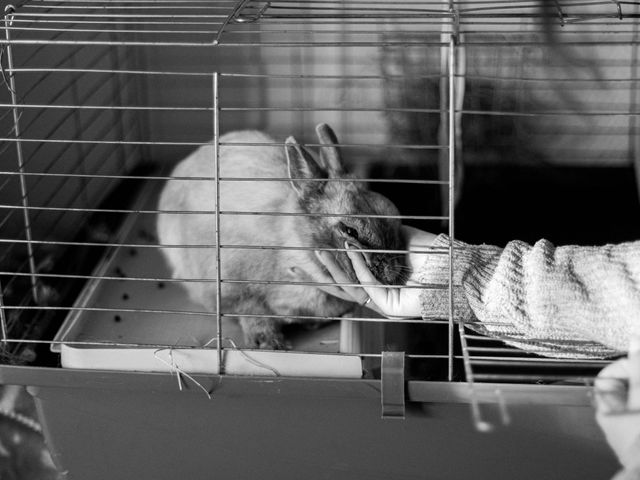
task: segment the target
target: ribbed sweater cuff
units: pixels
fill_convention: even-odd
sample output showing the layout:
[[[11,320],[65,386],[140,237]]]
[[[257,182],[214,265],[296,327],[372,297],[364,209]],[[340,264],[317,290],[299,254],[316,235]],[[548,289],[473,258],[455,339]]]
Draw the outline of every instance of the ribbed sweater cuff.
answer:
[[[426,260],[418,269],[418,281],[429,286],[421,291],[420,298],[422,317],[426,319],[435,317],[444,318],[449,316],[451,305],[449,294],[450,279],[449,256],[441,253],[426,255]],[[454,317],[459,320],[474,320],[473,315],[460,281],[460,271],[454,257],[453,298],[453,309]],[[440,249],[450,247],[449,237],[441,234],[436,237],[431,246]],[[462,242],[454,241],[454,251],[467,245]]]

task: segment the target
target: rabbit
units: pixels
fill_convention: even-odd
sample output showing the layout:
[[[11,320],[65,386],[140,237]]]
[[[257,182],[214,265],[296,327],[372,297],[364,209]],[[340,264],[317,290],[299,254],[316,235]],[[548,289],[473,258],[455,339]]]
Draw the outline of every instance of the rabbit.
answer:
[[[302,270],[315,279],[314,274],[325,272],[313,251],[319,248],[344,248],[345,241],[357,248],[396,250],[403,248],[398,218],[371,218],[326,216],[322,214],[398,215],[398,209],[385,197],[369,190],[360,182],[350,181],[341,158],[336,135],[327,124],[319,124],[316,130],[321,145],[319,155],[315,155],[292,137],[287,138],[283,146],[263,132],[250,130],[229,132],[219,138],[220,212],[219,222],[221,279],[287,282],[298,281]],[[178,163],[171,177],[201,177],[197,179],[169,179],[160,194],[158,209],[157,230],[160,245],[207,245],[202,248],[161,248],[176,279],[200,279],[209,281],[183,283],[190,297],[213,312],[216,307],[216,285],[215,216],[214,147],[206,144]],[[356,305],[330,295],[311,285],[222,282],[221,287],[221,312],[238,316],[246,347],[253,348],[280,349],[285,346],[281,330],[283,324],[297,322],[296,316],[338,317],[348,313]],[[366,258],[375,276],[384,284],[402,283],[402,256],[389,253],[365,253]],[[356,277],[345,252],[332,252],[338,262],[356,283]],[[283,215],[237,214],[233,212],[280,212],[319,215],[293,216]],[[294,247],[294,249],[234,248],[232,245]],[[226,181],[223,178],[276,178],[282,180]],[[269,318],[250,316],[254,314],[279,316]]]

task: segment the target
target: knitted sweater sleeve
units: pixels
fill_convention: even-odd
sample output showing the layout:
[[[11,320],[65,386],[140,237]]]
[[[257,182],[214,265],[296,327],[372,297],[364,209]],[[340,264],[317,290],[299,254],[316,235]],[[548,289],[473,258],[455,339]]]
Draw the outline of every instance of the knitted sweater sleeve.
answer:
[[[483,333],[500,337],[522,348],[528,348],[544,355],[575,357],[607,357],[626,351],[631,334],[640,334],[640,242],[594,247],[567,246],[557,247],[544,239],[532,245],[517,241],[509,242],[504,249],[487,245],[471,245],[455,240],[453,244],[455,314]],[[428,258],[420,270],[419,278],[426,283],[437,281],[448,283],[448,258],[440,254],[446,260]],[[435,305],[442,304],[442,293],[426,290],[420,295],[424,315],[428,315]],[[435,239],[434,246],[440,247],[449,246],[449,237],[440,235]]]

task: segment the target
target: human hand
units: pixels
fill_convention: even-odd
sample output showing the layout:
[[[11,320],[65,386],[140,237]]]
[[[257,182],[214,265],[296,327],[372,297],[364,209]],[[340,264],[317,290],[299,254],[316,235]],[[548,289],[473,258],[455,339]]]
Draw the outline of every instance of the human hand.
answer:
[[[420,316],[421,312],[420,295],[422,284],[417,281],[416,271],[426,261],[427,252],[436,235],[411,227],[404,226],[402,231],[409,252],[406,259],[411,274],[405,286],[383,286],[370,271],[363,254],[352,249],[347,252],[359,282],[359,286],[344,285],[354,283],[336,262],[330,253],[319,251],[315,253],[329,273],[330,277],[324,279],[325,283],[338,283],[343,285],[333,287],[322,287],[322,289],[333,295],[364,305],[388,317],[413,317]]]
[[[602,370],[595,381],[596,419],[608,442],[625,468],[640,468],[640,337],[634,337],[631,341],[627,358],[617,360]]]

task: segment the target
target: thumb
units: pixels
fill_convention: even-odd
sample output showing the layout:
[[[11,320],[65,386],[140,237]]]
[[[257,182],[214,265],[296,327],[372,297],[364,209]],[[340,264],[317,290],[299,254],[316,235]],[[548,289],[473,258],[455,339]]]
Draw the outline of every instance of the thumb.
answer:
[[[347,249],[347,254],[352,264],[355,273],[359,281],[364,287],[367,285],[375,285],[380,283],[372,273],[367,266],[364,256],[359,252],[351,250],[351,246],[346,243],[344,244]]]

